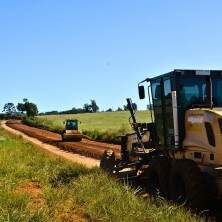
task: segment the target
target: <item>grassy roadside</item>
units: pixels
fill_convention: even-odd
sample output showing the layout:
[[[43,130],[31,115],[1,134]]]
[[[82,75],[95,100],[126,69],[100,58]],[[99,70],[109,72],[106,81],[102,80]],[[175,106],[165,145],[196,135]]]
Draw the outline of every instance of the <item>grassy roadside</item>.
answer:
[[[80,130],[86,135],[95,140],[113,143],[120,143],[120,138],[118,137],[132,131],[131,127],[129,123],[129,119],[130,115],[128,111],[122,111],[120,112],[114,112],[92,113],[79,114],[65,115],[56,115],[42,116],[32,119],[25,119],[25,123],[31,126],[39,127],[45,129],[55,132],[61,131],[64,127],[63,123],[65,120],[70,118],[77,119],[81,122],[80,126]],[[136,115],[138,122],[148,122],[150,118],[149,111],[137,111]]]
[[[144,200],[139,195],[135,195],[135,190],[123,185],[118,184],[113,179],[109,178],[97,168],[91,169],[87,169],[80,165],[76,164],[72,164],[56,157],[46,155],[29,143],[24,141],[19,137],[13,137],[13,138],[0,129],[0,221],[14,221],[18,222],[35,221],[113,221],[117,222],[120,221],[182,221],[204,221],[182,208],[167,204],[163,201]]]

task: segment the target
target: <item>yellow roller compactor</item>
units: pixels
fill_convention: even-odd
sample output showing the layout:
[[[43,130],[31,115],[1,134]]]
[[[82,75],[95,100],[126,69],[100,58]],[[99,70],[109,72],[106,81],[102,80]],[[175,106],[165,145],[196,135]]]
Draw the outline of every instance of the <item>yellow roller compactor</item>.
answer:
[[[198,209],[205,209],[213,198],[222,199],[222,71],[218,70],[174,70],[174,71],[140,82],[138,86],[140,99],[148,98],[151,121],[147,123],[137,123],[131,99],[127,99],[129,109],[131,113],[132,125],[135,133],[122,136],[121,153],[121,159],[116,159],[114,151],[105,151],[100,164],[103,169],[112,174],[124,177],[135,179],[143,184],[149,194],[154,197],[158,195],[162,196],[170,200]]]
[[[81,141],[83,137],[83,136],[78,129],[79,121],[76,119],[68,119],[64,122],[65,128],[61,133],[61,136],[63,141]]]

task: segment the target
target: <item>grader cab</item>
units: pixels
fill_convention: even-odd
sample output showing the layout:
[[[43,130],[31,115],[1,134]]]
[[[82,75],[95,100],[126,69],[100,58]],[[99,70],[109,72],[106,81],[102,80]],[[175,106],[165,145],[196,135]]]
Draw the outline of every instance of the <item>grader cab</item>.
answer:
[[[222,90],[222,71],[216,70],[176,70],[157,77],[145,80],[139,83],[139,93],[140,99],[144,99],[147,93],[148,95],[151,119],[149,123],[137,123],[135,117],[134,112],[129,99],[128,101],[133,121],[132,125],[135,131],[134,134],[123,136],[121,149],[122,155],[121,160],[115,160],[115,153],[109,154],[112,158],[107,158],[105,152],[101,162],[101,167],[106,170],[109,165],[109,172],[119,176],[124,169],[129,169],[129,175],[140,180],[149,194],[153,196],[160,195],[166,198],[180,203],[184,203],[195,208],[205,208],[212,198],[222,198]],[[144,89],[143,83],[147,83],[147,90]]]

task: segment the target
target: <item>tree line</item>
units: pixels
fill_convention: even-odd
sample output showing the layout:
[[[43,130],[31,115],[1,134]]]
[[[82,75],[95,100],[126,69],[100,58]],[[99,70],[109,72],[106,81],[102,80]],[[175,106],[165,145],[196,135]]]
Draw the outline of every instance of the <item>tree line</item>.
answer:
[[[5,116],[8,117],[20,117],[24,116],[33,117],[37,115],[38,115],[38,109],[36,104],[32,102],[29,102],[28,99],[24,98],[23,101],[23,102],[18,103],[15,107],[14,103],[12,103],[10,102],[5,104],[3,108],[3,113],[5,113]]]
[[[41,115],[50,115],[67,114],[73,114],[90,113],[103,112],[109,112],[122,111],[126,111],[128,110],[128,106],[126,105],[123,106],[123,108],[119,107],[115,110],[111,108],[109,108],[106,110],[102,110],[100,111],[100,109],[95,100],[91,100],[90,103],[88,103],[84,104],[82,108],[78,108],[74,107],[71,109],[63,111],[55,111],[57,110],[41,113],[38,114]],[[137,109],[137,104],[135,103],[133,103],[133,106],[136,111]]]
[[[49,115],[66,114],[70,114],[89,113],[94,113],[99,112],[100,108],[99,107],[94,99],[90,100],[90,103],[85,103],[82,108],[78,108],[74,107],[72,109],[63,111],[52,111],[39,113],[37,105],[34,103],[29,101],[29,100],[25,98],[24,97],[23,102],[19,102],[16,106],[15,104],[10,102],[5,104],[3,108],[3,113],[5,114],[1,114],[3,118],[3,115],[7,117],[22,117],[26,116],[29,117],[33,117],[37,115]],[[118,107],[115,111],[111,108],[100,112],[109,112],[120,111],[124,111],[128,110],[127,104],[122,107],[124,108]],[[133,102],[133,106],[136,111],[137,109],[137,104]]]
[[[87,113],[95,113],[99,111],[99,107],[94,99],[93,99],[89,101],[91,102],[89,103],[85,103],[82,108],[78,108],[74,107],[71,109],[63,111],[55,111],[57,110],[45,112],[39,113],[39,115],[48,115],[65,114],[70,114]]]

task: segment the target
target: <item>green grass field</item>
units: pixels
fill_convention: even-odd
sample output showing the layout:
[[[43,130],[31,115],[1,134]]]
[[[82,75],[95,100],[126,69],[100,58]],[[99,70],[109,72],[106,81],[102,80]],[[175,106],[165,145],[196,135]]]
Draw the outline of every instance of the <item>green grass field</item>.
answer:
[[[139,221],[168,222],[177,221],[184,222],[193,221],[205,221],[187,211],[182,207],[171,205],[162,200],[153,201],[149,199],[145,200],[138,194],[138,190],[133,189],[126,185],[121,185],[96,168],[89,170],[80,165],[67,162],[57,157],[46,154],[27,142],[18,137],[11,137],[0,128],[0,222],[55,222],[64,221],[68,222],[77,221],[97,221],[130,222]]]
[[[80,114],[64,115],[56,115],[42,116],[38,118],[43,119],[48,121],[56,128],[64,128],[63,121],[70,118],[78,119],[80,122],[81,120],[80,129],[84,131],[87,130],[100,130],[98,131],[117,130],[123,128],[124,128],[129,131],[131,130],[129,122],[130,113],[127,111],[124,111],[120,112],[111,112],[89,113]],[[136,117],[138,120],[138,122],[143,121],[141,122],[146,122],[150,119],[150,115],[148,111],[139,111],[136,113]]]
[[[108,142],[119,143],[120,141],[119,135],[120,136],[132,131],[129,121],[130,113],[127,111],[120,112],[111,112],[89,113],[82,114],[62,115],[56,115],[40,116],[32,120],[29,119],[24,121],[30,125],[44,127],[49,130],[54,131],[60,130],[64,128],[64,123],[63,125],[64,120],[69,119],[77,119],[81,122],[80,126],[80,130],[86,135],[96,140]],[[148,122],[150,119],[150,113],[147,111],[138,111],[136,114],[137,122]]]

